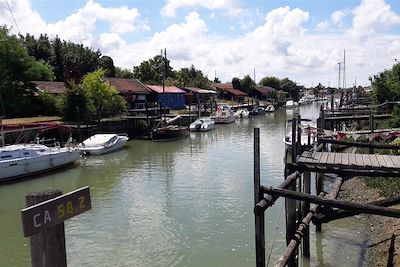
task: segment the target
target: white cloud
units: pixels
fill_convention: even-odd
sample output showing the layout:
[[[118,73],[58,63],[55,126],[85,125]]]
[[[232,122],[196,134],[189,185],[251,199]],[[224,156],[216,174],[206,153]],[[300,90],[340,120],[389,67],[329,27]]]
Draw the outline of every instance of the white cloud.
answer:
[[[363,0],[361,4],[355,8],[352,12],[354,16],[353,21],[352,31],[353,35],[363,40],[368,37],[374,35],[376,32],[388,30],[391,26],[400,24],[400,16],[392,11],[390,6],[383,0]]]
[[[343,19],[346,15],[346,13],[344,11],[340,10],[338,11],[336,11],[331,14],[331,20],[332,20],[334,24],[338,25],[342,25],[342,21]]]
[[[146,20],[139,21],[140,14],[136,8],[129,9],[127,6],[116,7],[105,7],[93,0],[89,0],[86,5],[64,19],[50,24],[46,24],[38,13],[32,10],[30,1],[26,0],[9,0],[10,6],[13,12],[22,34],[28,33],[35,34],[46,33],[50,36],[58,36],[63,39],[79,42],[89,46],[98,39],[94,35],[97,21],[104,21],[108,23],[110,32],[114,33],[114,37],[118,34],[133,32],[139,30],[149,30]],[[0,1],[0,24],[14,25],[14,24],[4,1]],[[98,43],[103,45],[106,43],[103,35],[99,37],[100,42]],[[121,43],[121,39],[117,38],[114,42],[107,41],[111,44]],[[12,32],[17,33],[15,27]],[[108,38],[111,36],[109,33]]]
[[[241,22],[240,24],[240,28],[243,30],[248,30],[254,26],[254,21],[244,21],[246,22]]]
[[[319,22],[316,26],[317,30],[320,31],[324,31],[328,29],[329,27],[329,22],[327,21],[323,21]]]
[[[230,15],[238,15],[244,12],[239,6],[237,0],[167,0],[167,4],[163,7],[160,13],[162,16],[173,17],[175,16],[177,10],[184,7],[194,7],[199,6],[203,8],[214,10],[215,9],[226,9]]]

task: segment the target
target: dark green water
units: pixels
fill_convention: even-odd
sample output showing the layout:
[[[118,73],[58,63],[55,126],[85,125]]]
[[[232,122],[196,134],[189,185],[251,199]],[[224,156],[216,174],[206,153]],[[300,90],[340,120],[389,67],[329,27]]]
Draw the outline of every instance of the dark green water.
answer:
[[[25,208],[24,195],[29,192],[47,189],[62,189],[65,193],[87,185],[91,188],[92,209],[66,222],[67,257],[69,266],[134,266],[141,267],[164,266],[255,266],[254,244],[253,187],[253,127],[259,127],[261,134],[261,176],[263,185],[276,185],[282,182],[284,149],[283,137],[286,119],[292,116],[293,111],[281,109],[272,114],[240,121],[230,125],[218,125],[214,131],[206,133],[191,133],[189,138],[167,143],[134,140],[129,142],[126,149],[112,154],[84,159],[69,168],[21,182],[0,186],[0,266],[30,266],[29,241],[23,237],[19,210]],[[361,247],[356,234],[335,236],[352,225],[348,223],[337,223],[323,229],[330,229],[316,238],[313,230],[311,242],[312,266],[355,266],[359,261],[360,249],[337,259],[347,241],[349,248]],[[271,265],[277,260],[285,247],[284,216],[279,200],[266,214],[266,249],[268,254],[273,243]],[[318,105],[309,105],[300,108],[303,117],[317,117]],[[326,264],[330,262],[343,264]]]

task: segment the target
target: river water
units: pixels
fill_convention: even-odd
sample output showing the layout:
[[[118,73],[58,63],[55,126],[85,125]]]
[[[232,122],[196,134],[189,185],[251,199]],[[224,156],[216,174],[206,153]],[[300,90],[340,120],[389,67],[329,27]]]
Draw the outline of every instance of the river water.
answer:
[[[319,108],[317,103],[292,110],[279,109],[274,113],[247,119],[228,125],[217,125],[216,130],[206,133],[191,133],[189,138],[163,143],[140,140],[129,141],[126,149],[112,154],[82,159],[71,167],[28,180],[0,186],[0,266],[17,267],[30,266],[29,240],[23,237],[20,212],[25,206],[24,199],[25,193],[49,189],[61,189],[65,193],[84,186],[91,186],[92,209],[65,222],[66,230],[67,260],[69,266],[134,266],[141,267],[164,266],[255,266],[253,199],[253,128],[259,126],[261,137],[261,184],[275,186],[282,182],[284,167],[284,147],[283,138],[286,120],[298,112],[305,118],[317,118]],[[304,262],[303,266],[356,266],[362,263],[365,244],[356,227],[351,221],[342,220],[323,227],[323,233],[316,235],[311,228],[311,261]],[[266,259],[271,251],[270,266],[278,259],[285,247],[285,226],[282,201],[278,201],[266,214]]]

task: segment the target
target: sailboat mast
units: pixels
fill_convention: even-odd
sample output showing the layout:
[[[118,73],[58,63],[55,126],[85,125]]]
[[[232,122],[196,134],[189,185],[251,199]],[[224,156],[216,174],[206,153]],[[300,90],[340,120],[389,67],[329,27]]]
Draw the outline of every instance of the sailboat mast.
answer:
[[[166,68],[166,48],[164,48],[164,52],[162,49],[161,51],[162,69],[162,82],[163,96],[164,112],[164,119],[166,122],[166,101],[165,90],[165,86]]]
[[[346,56],[345,51],[344,49],[343,60],[343,89],[346,89]]]

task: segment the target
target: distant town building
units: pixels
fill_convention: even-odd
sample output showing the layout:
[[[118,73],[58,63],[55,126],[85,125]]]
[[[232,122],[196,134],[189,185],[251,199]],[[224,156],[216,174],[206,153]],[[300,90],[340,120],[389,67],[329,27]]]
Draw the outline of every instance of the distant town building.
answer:
[[[214,83],[214,89],[216,90],[218,97],[223,99],[237,101],[235,102],[243,103],[244,99],[247,95],[246,93],[234,88],[233,87],[232,83],[227,82],[229,83]]]

